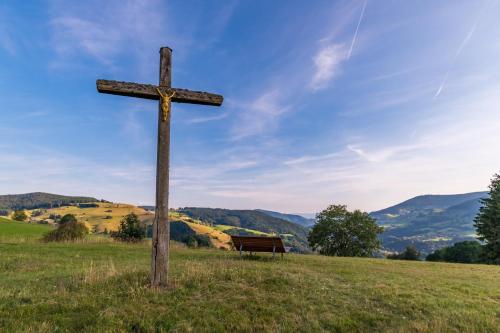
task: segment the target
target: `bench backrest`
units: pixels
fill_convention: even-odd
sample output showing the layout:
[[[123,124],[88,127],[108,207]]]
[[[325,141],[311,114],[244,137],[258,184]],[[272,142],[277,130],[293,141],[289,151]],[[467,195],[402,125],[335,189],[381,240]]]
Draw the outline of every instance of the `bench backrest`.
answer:
[[[286,253],[286,251],[282,239],[279,237],[273,237],[251,236],[231,236],[232,240],[235,250],[238,250],[254,252],[267,252]]]

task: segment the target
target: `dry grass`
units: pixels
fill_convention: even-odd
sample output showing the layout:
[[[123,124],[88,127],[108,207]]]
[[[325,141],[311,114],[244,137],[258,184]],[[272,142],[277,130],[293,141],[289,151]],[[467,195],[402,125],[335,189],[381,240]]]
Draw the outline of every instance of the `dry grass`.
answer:
[[[66,214],[73,214],[80,222],[84,222],[92,226],[97,226],[100,233],[106,229],[109,231],[116,231],[123,217],[133,212],[141,218],[143,218],[153,215],[149,212],[136,206],[127,204],[107,203],[99,203],[96,204],[100,207],[82,208],[75,206],[68,206],[49,209],[42,215],[36,218],[39,219],[47,219],[50,214],[57,214],[62,216]]]

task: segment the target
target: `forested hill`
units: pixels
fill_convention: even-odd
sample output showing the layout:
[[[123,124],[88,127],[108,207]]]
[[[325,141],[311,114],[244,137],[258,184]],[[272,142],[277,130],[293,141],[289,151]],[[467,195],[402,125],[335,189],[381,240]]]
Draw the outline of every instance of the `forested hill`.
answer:
[[[85,203],[98,201],[96,198],[75,196],[68,196],[52,194],[40,192],[36,192],[34,193],[20,194],[0,195],[0,209],[14,210],[19,209],[26,209],[47,208],[77,203]]]
[[[294,240],[289,240],[289,244],[298,248],[302,251],[307,250],[307,229],[297,224],[278,218],[266,214],[256,210],[234,210],[215,208],[203,208],[187,207],[185,208],[179,208],[179,212],[183,213],[191,217],[213,225],[226,225],[255,230],[267,233],[273,233],[285,236],[289,235],[293,235]]]
[[[427,253],[444,246],[448,246],[459,241],[475,239],[475,231],[473,221],[481,206],[480,199],[488,196],[488,192],[474,192],[465,194],[447,195],[427,195],[419,196],[382,210],[370,213],[385,230],[381,237],[385,248],[394,251],[401,251],[405,246],[412,244],[422,251]]]
[[[306,218],[302,216],[294,214],[279,213],[279,212],[278,212],[259,209],[255,210],[277,218],[283,219],[283,220],[295,223],[305,227],[310,227],[315,224],[315,219],[313,218]]]

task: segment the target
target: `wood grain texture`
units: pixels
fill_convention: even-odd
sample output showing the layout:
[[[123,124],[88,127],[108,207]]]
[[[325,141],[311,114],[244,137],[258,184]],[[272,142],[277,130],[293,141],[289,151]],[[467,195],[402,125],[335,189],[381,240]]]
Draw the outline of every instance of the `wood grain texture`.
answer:
[[[154,100],[159,100],[160,98],[156,89],[160,89],[164,93],[169,95],[173,92],[175,92],[172,102],[219,106],[223,103],[223,96],[205,92],[193,91],[186,89],[172,88],[162,85],[158,86],[149,84],[141,84],[129,82],[106,80],[97,80],[96,84],[98,92],[103,93],[124,96],[135,97]]]
[[[156,194],[156,203],[155,218],[153,224],[151,270],[151,283],[152,287],[166,287],[168,283],[169,253],[170,225],[168,219],[169,181],[170,134],[170,118],[171,113],[169,112],[166,120],[163,120],[163,115],[162,104],[160,100],[158,110],[158,132],[157,155]],[[160,70],[159,85],[163,87],[170,88],[171,84],[171,49],[167,48],[161,48],[160,53]]]

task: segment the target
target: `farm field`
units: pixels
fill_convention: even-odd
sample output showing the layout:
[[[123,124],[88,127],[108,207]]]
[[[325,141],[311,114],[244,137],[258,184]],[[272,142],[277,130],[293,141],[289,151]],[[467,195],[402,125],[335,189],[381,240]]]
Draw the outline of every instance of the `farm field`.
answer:
[[[150,244],[122,244],[103,238],[77,243],[42,243],[32,240],[22,242],[4,235],[0,241],[0,332],[167,332],[220,332],[227,331],[250,332],[322,332],[372,332],[376,331],[399,332],[496,332],[500,324],[500,266],[410,262],[376,259],[338,258],[309,255],[286,254],[285,259],[273,260],[268,254],[240,259],[236,252],[202,249],[188,249],[174,242],[171,257],[171,288],[157,294],[148,288]]]

